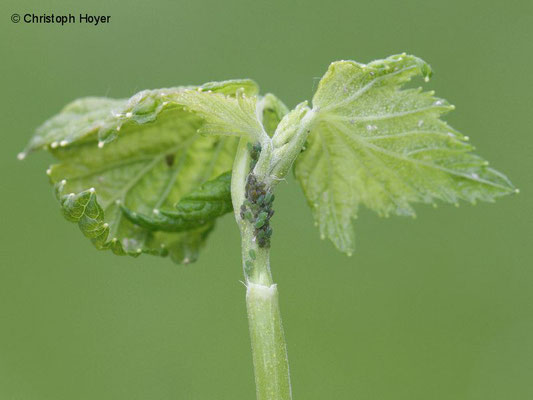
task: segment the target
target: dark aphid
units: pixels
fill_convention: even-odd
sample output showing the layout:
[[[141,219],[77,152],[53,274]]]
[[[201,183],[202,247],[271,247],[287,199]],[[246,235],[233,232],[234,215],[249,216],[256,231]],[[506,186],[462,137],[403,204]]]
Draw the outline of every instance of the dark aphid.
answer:
[[[265,199],[265,195],[261,194],[258,198],[257,200],[257,204],[262,205],[263,205]]]
[[[273,216],[275,211],[274,209],[270,209],[268,212],[268,219],[269,219]]]
[[[175,159],[175,155],[173,154],[167,154],[165,157],[165,161],[168,167],[171,167],[174,163]]]
[[[255,166],[259,158],[259,156],[261,148],[260,144],[257,143],[253,145],[248,144],[248,149],[250,154],[251,160],[251,166],[250,164],[251,169],[255,168]]]
[[[265,234],[267,238],[270,238],[272,235],[272,229],[269,225],[265,231]]]
[[[258,240],[262,240],[266,239],[266,232],[262,230],[258,230],[257,234],[256,236]]]
[[[261,230],[259,230],[256,235],[258,246],[262,248],[270,245],[270,240],[265,231]]]

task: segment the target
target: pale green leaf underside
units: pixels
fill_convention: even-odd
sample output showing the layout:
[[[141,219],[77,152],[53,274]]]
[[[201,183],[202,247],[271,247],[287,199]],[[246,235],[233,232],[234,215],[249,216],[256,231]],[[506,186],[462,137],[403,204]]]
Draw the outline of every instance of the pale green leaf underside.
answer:
[[[43,148],[49,149],[60,162],[49,169],[48,173],[57,190],[64,213],[68,219],[77,222],[85,236],[89,237],[98,249],[110,249],[117,254],[137,255],[143,253],[170,255],[174,261],[186,263],[194,261],[204,240],[213,227],[214,218],[184,231],[175,232],[147,229],[134,223],[124,216],[121,206],[143,215],[153,215],[154,211],[173,210],[175,204],[206,182],[212,180],[231,169],[238,141],[238,136],[201,135],[197,132],[205,126],[205,120],[199,115],[189,112],[177,100],[185,92],[210,91],[211,96],[223,96],[231,101],[231,95],[238,91],[252,95],[258,92],[254,82],[244,80],[207,84],[199,88],[175,88],[140,92],[128,100],[118,100],[90,98],[77,100],[39,128],[27,151]]]
[[[466,138],[438,118],[453,108],[447,101],[433,97],[433,92],[423,92],[419,89],[399,89],[415,75],[421,75],[428,80],[431,73],[430,68],[423,60],[403,54],[365,65],[350,61],[333,62],[320,82],[313,100],[313,108],[317,116],[308,140],[307,150],[296,160],[294,168],[297,177],[311,206],[322,236],[330,238],[339,250],[351,254],[354,241],[351,220],[357,216],[358,206],[362,204],[382,215],[414,215],[412,202],[433,203],[437,200],[452,203],[465,200],[473,203],[477,200],[491,201],[497,197],[511,192],[515,189],[505,176],[489,167],[486,161],[470,152],[472,148]]]

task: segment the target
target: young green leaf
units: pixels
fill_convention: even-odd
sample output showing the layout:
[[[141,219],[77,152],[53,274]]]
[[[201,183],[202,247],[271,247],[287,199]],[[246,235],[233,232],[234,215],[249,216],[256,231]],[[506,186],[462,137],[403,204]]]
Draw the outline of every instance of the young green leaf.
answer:
[[[313,100],[313,110],[316,114],[306,151],[295,161],[295,173],[311,206],[322,236],[330,238],[339,250],[348,253],[353,251],[353,233],[351,219],[356,217],[360,203],[382,215],[415,215],[411,204],[415,202],[432,203],[436,200],[452,203],[465,200],[473,203],[477,200],[492,201],[497,197],[514,191],[513,186],[505,176],[489,167],[487,161],[469,152],[474,148],[465,142],[469,140],[438,118],[454,108],[449,103],[434,96],[434,92],[423,92],[419,89],[401,89],[402,85],[418,74],[429,80],[431,70],[428,64],[416,57],[402,54],[365,65],[350,61],[333,62],[320,82]]]
[[[47,148],[60,162],[47,170],[52,183],[56,183],[60,203],[67,218],[77,223],[84,234],[100,249],[110,249],[117,254],[137,255],[143,253],[169,255],[177,262],[195,261],[199,248],[214,225],[214,217],[196,225],[192,223],[187,231],[173,232],[155,231],[136,224],[124,217],[123,207],[142,215],[151,215],[159,210],[169,210],[186,196],[194,192],[200,185],[217,177],[231,169],[238,142],[238,137],[222,136],[202,136],[196,132],[206,123],[202,118],[184,109],[176,100],[185,89],[175,88],[141,92],[129,100],[117,101],[106,99],[79,100],[42,126],[28,149]],[[200,88],[230,94],[230,88],[243,91],[242,86],[252,94],[256,91],[255,86],[231,82],[211,83]],[[121,106],[118,112],[111,107]]]

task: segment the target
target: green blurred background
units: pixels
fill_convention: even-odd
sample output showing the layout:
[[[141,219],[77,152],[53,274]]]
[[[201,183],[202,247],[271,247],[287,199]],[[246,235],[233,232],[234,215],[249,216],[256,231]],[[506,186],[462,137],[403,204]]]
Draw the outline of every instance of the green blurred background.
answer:
[[[197,263],[186,267],[148,256],[132,259],[95,251],[74,225],[62,219],[45,174],[51,156],[40,153],[21,163],[15,157],[28,141],[34,128],[72,99],[87,95],[128,96],[142,89],[249,76],[292,106],[311,97],[318,79],[332,60],[353,59],[364,62],[405,51],[430,61],[437,75],[427,86],[458,107],[446,119],[471,138],[480,153],[511,177],[522,193],[488,204],[418,208],[418,219],[382,219],[363,209],[356,225],[358,251],[350,259],[338,253],[329,242],[320,240],[302,194],[292,179],[279,187],[272,256],[274,276],[279,285],[292,372],[294,399],[425,400],[524,400],[533,398],[532,152],[532,74],[533,2],[527,1],[293,1],[87,1],[81,2],[3,0],[0,6],[2,140],[1,144],[0,337],[0,400],[84,400],[251,399],[255,396],[241,272],[238,233],[231,216],[224,217]],[[111,15],[111,23],[103,26],[13,24],[9,17],[14,13],[85,13]]]

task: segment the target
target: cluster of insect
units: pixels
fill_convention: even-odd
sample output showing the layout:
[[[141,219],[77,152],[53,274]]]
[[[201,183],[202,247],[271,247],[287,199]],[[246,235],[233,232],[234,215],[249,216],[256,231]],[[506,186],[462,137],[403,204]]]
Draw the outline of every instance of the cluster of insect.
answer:
[[[272,229],[270,225],[270,220],[274,213],[272,206],[275,197],[270,188],[267,189],[265,184],[257,180],[256,176],[251,172],[247,176],[245,191],[245,199],[240,209],[240,215],[243,220],[247,220],[254,228],[254,233],[257,244],[261,248],[270,247],[270,239],[272,235]],[[249,149],[251,157],[251,170],[254,168],[259,156],[261,148],[259,144],[249,145]]]

